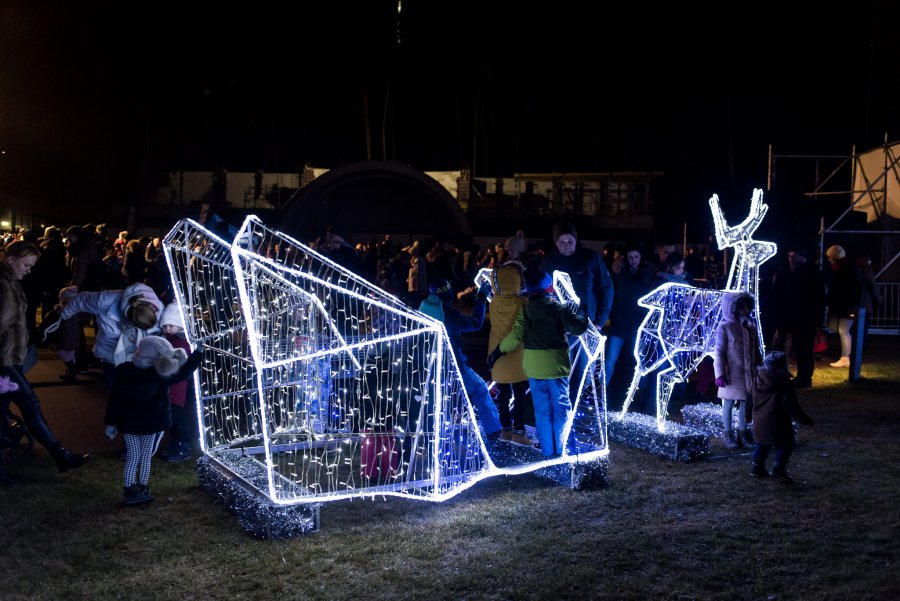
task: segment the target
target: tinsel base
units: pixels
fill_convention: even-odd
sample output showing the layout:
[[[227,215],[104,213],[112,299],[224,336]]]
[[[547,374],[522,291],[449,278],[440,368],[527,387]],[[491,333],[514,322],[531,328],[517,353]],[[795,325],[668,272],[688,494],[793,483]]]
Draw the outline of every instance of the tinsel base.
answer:
[[[611,440],[636,448],[642,449],[659,456],[681,462],[687,462],[708,456],[710,452],[708,435],[692,427],[673,422],[667,422],[665,432],[659,432],[655,417],[637,413],[626,413],[624,417],[617,415],[611,416],[608,426],[609,436]]]
[[[608,472],[609,458],[606,457],[585,462],[560,463],[536,470],[534,474],[575,490],[595,490],[608,487],[610,483]]]
[[[320,504],[307,504],[288,506],[274,505],[269,499],[250,489],[238,478],[204,455],[198,461],[198,476],[200,488],[215,496],[221,502],[236,516],[239,523],[245,530],[254,536],[264,539],[276,539],[287,538],[318,531],[320,523]]]
[[[696,429],[706,434],[711,437],[720,438],[724,436],[724,427],[722,421],[722,407],[721,403],[698,403],[683,406],[681,412],[683,419],[685,425]],[[736,430],[738,422],[738,408],[732,409],[732,423]]]
[[[610,483],[608,472],[609,461],[608,456],[596,460],[567,462],[549,466],[535,471],[536,475],[576,490],[593,490],[608,487]],[[494,464],[499,467],[512,467],[542,461],[543,457],[538,449],[523,447],[499,441],[486,441],[486,447]],[[596,449],[588,445],[583,445],[585,453]],[[526,427],[531,434],[534,430]]]

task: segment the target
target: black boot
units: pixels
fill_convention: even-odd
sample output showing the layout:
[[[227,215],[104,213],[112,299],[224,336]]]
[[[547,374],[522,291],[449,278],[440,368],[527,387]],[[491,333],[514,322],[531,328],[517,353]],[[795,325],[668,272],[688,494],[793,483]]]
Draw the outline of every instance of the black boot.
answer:
[[[71,383],[78,382],[77,378],[77,374],[79,369],[77,365],[74,361],[64,362],[67,369],[65,374],[59,376],[61,380]]]
[[[141,505],[152,502],[155,498],[141,485],[136,484],[123,488],[123,504],[126,506],[132,506]]]
[[[88,453],[81,455],[75,454],[64,448],[61,444],[57,443],[55,447],[52,448],[50,452],[60,472],[65,472],[72,468],[76,468],[86,463],[90,458],[92,454]]]

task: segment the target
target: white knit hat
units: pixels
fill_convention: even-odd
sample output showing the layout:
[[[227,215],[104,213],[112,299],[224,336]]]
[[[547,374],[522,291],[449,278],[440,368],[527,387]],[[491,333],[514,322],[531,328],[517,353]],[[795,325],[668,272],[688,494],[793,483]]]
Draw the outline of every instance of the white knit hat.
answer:
[[[833,245],[826,250],[826,256],[828,259],[837,261],[845,258],[846,252],[844,248],[838,245]]]
[[[139,341],[137,351],[131,360],[136,367],[143,369],[154,367],[158,374],[165,377],[175,374],[187,359],[187,353],[182,349],[175,349],[165,338],[158,336],[146,336]]]
[[[184,319],[177,302],[174,302],[169,304],[164,308],[160,318],[160,327],[163,327],[167,325],[173,325],[183,330],[185,329]]]

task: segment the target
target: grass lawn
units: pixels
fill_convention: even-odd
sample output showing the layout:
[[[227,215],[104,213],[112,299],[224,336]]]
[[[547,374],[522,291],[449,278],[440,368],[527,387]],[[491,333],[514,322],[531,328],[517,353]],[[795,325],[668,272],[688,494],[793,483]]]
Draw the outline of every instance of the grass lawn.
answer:
[[[0,600],[67,600],[80,599],[461,599],[870,600],[894,600],[900,589],[900,337],[872,338],[861,383],[847,382],[847,372],[818,363],[812,390],[802,391],[801,404],[818,421],[814,429],[802,429],[790,469],[796,484],[750,478],[748,450],[728,451],[713,442],[711,456],[691,463],[678,463],[613,443],[610,458],[610,488],[577,492],[532,475],[489,479],[441,504],[395,498],[333,502],[321,508],[321,532],[292,539],[260,540],[248,535],[222,505],[198,487],[195,465],[155,462],[150,484],[157,501],[142,508],[121,508],[121,463],[113,446],[99,448],[89,465],[60,475],[42,448],[8,467],[21,478],[15,485],[0,488],[0,553],[5,576],[0,585]],[[87,419],[102,436],[102,391],[99,384],[82,387],[75,409],[58,389],[38,390],[54,429],[68,410]]]

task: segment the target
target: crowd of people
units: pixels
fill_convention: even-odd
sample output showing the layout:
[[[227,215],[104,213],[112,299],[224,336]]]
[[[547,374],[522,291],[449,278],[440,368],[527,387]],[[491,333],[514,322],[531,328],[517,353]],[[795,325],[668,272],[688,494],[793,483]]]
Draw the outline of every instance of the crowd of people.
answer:
[[[685,256],[671,244],[657,244],[653,253],[642,243],[609,244],[599,253],[582,244],[573,223],[555,223],[551,238],[529,242],[522,231],[485,249],[450,237],[395,245],[388,236],[353,246],[348,229],[336,223],[310,245],[323,255],[445,323],[465,385],[486,435],[510,444],[531,445],[524,428],[533,411],[540,452],[549,457],[562,453],[561,428],[574,401],[575,387],[586,369],[585,359],[565,350],[591,324],[608,336],[604,369],[607,386],[613,391],[616,378],[629,378],[634,368],[633,348],[645,311],[635,301],[664,282],[709,285],[702,255],[695,246]],[[191,434],[185,422],[184,380],[197,363],[186,344],[160,239],[121,232],[113,239],[104,224],[24,229],[5,242],[0,269],[0,410],[14,403],[22,413],[30,432],[50,452],[61,472],[83,465],[91,455],[68,452],[52,434],[25,374],[36,359],[35,346],[50,335],[66,371],[60,378],[71,383],[89,367],[100,367],[113,404],[130,393],[120,385],[122,378],[157,365],[138,350],[179,363],[175,368],[155,372],[143,379],[152,382],[154,403],[165,391],[165,411],[155,413],[152,427],[123,430],[120,423],[108,423],[108,433],[124,432],[128,460],[124,485],[127,504],[146,502],[149,461],[166,429],[172,428],[168,455],[174,462],[189,459]],[[828,264],[821,271],[802,248],[789,248],[778,268],[759,285],[770,298],[771,316],[752,315],[755,300],[747,294],[731,299],[718,333],[715,361],[701,367],[720,392],[726,446],[751,445],[755,429],[755,372],[787,372],[780,360],[795,357],[797,374],[789,381],[795,389],[810,388],[815,365],[814,340],[825,322],[839,341],[840,353],[831,367],[849,366],[852,324],[861,306],[871,313],[879,301],[867,256],[854,261],[840,245],[827,249]],[[484,379],[468,363],[461,334],[481,330],[487,316],[491,329],[485,358],[497,387],[496,403]],[[550,293],[550,276],[556,270],[568,272],[580,305],[559,304]],[[784,355],[764,363],[750,321],[762,317],[772,320],[771,347]],[[489,288],[473,286],[475,275],[485,268],[493,271]],[[86,349],[86,326],[95,329],[94,347]],[[731,421],[732,405],[742,408],[736,432]],[[0,462],[0,483],[14,480]],[[485,300],[489,293],[496,301],[488,311]],[[790,451],[782,444],[779,454],[783,461]]]

